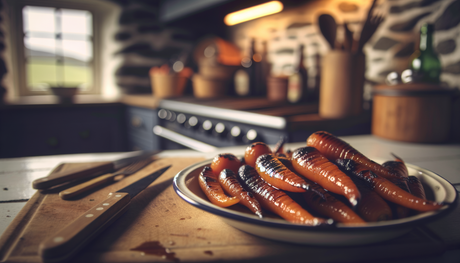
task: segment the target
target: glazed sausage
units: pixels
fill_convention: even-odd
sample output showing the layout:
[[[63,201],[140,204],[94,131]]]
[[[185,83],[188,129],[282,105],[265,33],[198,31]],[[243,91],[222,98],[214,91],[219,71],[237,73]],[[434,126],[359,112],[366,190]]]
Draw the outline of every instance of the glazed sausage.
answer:
[[[361,164],[348,159],[340,159],[335,162],[342,170],[346,172],[355,183],[359,190],[362,198],[361,201],[356,208],[356,210],[360,216],[364,219],[369,222],[374,222],[388,220],[393,219],[393,210],[390,204],[384,200],[381,196],[371,189],[368,184],[364,181],[358,178],[353,174],[357,173],[362,172],[367,170],[367,167]]]
[[[359,190],[349,176],[343,172],[333,163],[326,158],[316,149],[312,147],[302,147],[294,150],[292,157],[292,165],[296,171],[308,179],[317,183],[327,190],[346,197],[352,206],[356,206],[361,196]]]
[[[262,142],[255,142],[246,148],[244,155],[244,163],[253,167],[255,167],[255,164],[258,157],[264,154],[268,154],[273,152],[272,151],[268,145]]]
[[[329,225],[333,223],[333,220],[315,217],[303,208],[284,192],[273,187],[262,179],[254,168],[248,165],[242,165],[239,170],[238,175],[244,187],[245,187],[251,191],[262,206],[264,208],[278,215],[288,221],[294,223],[303,224],[312,226],[323,225]]]
[[[374,190],[387,200],[392,202],[406,207],[412,209],[422,212],[438,210],[443,206],[443,204],[428,200],[419,198],[401,189],[395,185],[385,178],[376,175],[371,171],[362,174],[362,178],[373,184]]]
[[[344,203],[331,194],[323,188],[316,184],[314,184],[310,187],[316,190],[314,191],[307,191],[303,193],[304,200],[309,207],[317,212],[323,216],[331,218],[337,222],[340,222],[346,224],[358,224],[367,222],[360,217],[360,216]],[[322,193],[318,196],[317,192]]]
[[[369,170],[355,174],[360,178],[364,180],[370,184],[375,192],[376,192],[383,198],[389,201],[394,203],[417,211],[424,212],[437,210],[441,208],[443,204],[428,200],[419,198],[403,190],[384,177],[379,176]]]
[[[377,192],[380,196],[386,200],[399,205],[422,212],[437,210],[443,206],[443,204],[420,198],[415,196],[399,187],[386,178],[377,175],[369,170],[364,170],[362,164],[357,163],[352,160],[338,160],[337,164],[348,171],[352,172],[355,176],[367,182],[372,189]]]
[[[242,164],[240,160],[234,155],[230,153],[224,153],[220,154],[217,154],[212,161],[210,166],[212,170],[215,174],[217,178],[222,170],[224,169],[228,169],[232,170],[235,174],[237,173],[239,168]]]
[[[408,170],[404,162],[399,157],[395,156],[396,160],[392,161],[387,161],[381,165],[386,168],[391,172],[399,176],[402,179],[396,178],[387,178],[389,180],[402,189],[410,193],[411,192],[408,186]],[[404,218],[410,215],[410,210],[406,207],[392,203],[390,205],[394,213],[395,218]]]
[[[420,198],[425,199],[426,199],[426,194],[423,186],[422,183],[418,177],[414,176],[409,176],[408,183],[409,189],[410,189],[412,194]]]
[[[357,187],[361,190],[362,197],[361,201],[358,205],[356,209],[357,213],[364,219],[369,222],[373,222],[384,221],[393,219],[393,213],[390,205],[379,195],[374,191],[367,187]]]
[[[255,198],[252,193],[245,190],[238,180],[235,173],[229,169],[225,169],[220,172],[219,178],[219,182],[225,191],[232,196],[237,197],[240,201],[240,203],[247,207],[254,213],[261,218],[263,217],[262,213],[262,209],[259,203]]]
[[[427,199],[426,193],[422,183],[420,179],[418,177],[414,176],[409,176],[407,183],[410,190],[413,195],[423,199]],[[418,214],[420,212],[413,210],[411,210],[410,213],[412,215]]]
[[[409,176],[408,174],[408,170],[404,162],[398,157],[396,157],[396,160],[392,161],[387,161],[382,164],[382,167],[386,168],[391,173],[397,175],[396,177],[392,177],[388,178],[386,178],[399,186],[406,191],[410,191],[408,187],[407,181]]]
[[[395,157],[395,161],[391,162],[387,162],[383,164],[385,166],[391,170],[389,171],[393,171],[398,173],[402,176],[406,178],[405,182],[407,187],[407,191],[420,198],[425,199],[426,199],[426,196],[424,188],[419,178],[415,176],[409,176],[409,173],[407,167],[404,162],[401,158],[393,154],[391,154]]]
[[[382,164],[382,166],[386,168],[392,173],[396,174],[398,177],[403,178],[408,178],[408,170],[405,164],[401,159],[396,159],[398,160],[391,161],[387,161]]]
[[[260,176],[268,183],[277,188],[288,191],[293,192],[304,192],[309,189],[309,186],[303,178],[299,176],[289,169],[276,157],[272,154],[265,154],[258,157],[256,161],[255,167]]]
[[[227,207],[235,204],[239,202],[239,199],[235,197],[230,197],[226,195],[224,191],[217,178],[209,166],[205,166],[199,175],[198,182],[199,180],[199,185],[202,190],[211,202],[216,205],[222,207]]]
[[[396,175],[392,173],[386,168],[379,164],[371,160],[355,149],[350,145],[344,141],[337,137],[327,132],[323,131],[319,131],[310,135],[307,140],[307,146],[313,147],[317,149],[328,159],[332,161],[339,159],[350,159],[363,164],[367,166],[371,170],[378,175],[382,176],[388,179],[391,178],[396,178],[401,179],[400,176]]]

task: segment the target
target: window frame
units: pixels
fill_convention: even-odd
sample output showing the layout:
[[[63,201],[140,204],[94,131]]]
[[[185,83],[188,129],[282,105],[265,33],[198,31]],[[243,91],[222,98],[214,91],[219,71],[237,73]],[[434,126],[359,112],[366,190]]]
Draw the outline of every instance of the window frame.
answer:
[[[104,7],[100,1],[82,0],[6,0],[9,9],[10,21],[8,33],[9,35],[9,48],[11,52],[11,74],[13,86],[18,97],[26,96],[43,95],[51,94],[50,90],[42,91],[36,91],[30,90],[27,86],[27,81],[25,77],[27,73],[26,69],[25,56],[24,34],[23,27],[23,8],[26,6],[36,6],[85,10],[91,13],[93,20],[92,28],[93,32],[92,40],[93,44],[93,66],[92,70],[93,78],[93,85],[91,89],[85,91],[81,91],[80,94],[102,94],[101,84],[102,60],[101,56],[102,42],[102,28]]]

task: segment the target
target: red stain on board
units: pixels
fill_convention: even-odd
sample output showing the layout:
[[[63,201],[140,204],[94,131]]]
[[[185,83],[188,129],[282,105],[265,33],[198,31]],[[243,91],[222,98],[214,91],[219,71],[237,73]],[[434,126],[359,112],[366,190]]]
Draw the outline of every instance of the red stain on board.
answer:
[[[213,254],[213,252],[208,250],[203,252],[206,254],[212,256]]]
[[[159,241],[148,241],[135,248],[130,249],[130,250],[143,252],[146,254],[159,256],[163,258],[172,261],[177,262],[181,261],[179,259],[175,257],[175,253],[174,252],[170,252],[167,248],[163,247]]]

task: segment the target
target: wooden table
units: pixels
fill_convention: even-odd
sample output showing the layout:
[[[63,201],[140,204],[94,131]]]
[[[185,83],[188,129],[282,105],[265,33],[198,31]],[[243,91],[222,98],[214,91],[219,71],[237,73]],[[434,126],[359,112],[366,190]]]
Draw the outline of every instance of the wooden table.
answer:
[[[89,162],[114,159],[125,156],[129,153],[90,154],[4,159],[0,160],[1,177],[0,206],[2,218],[0,222],[0,257],[3,262],[40,262],[37,252],[38,243],[48,235],[64,226],[113,191],[117,190],[161,166],[173,164],[172,168],[142,193],[134,199],[129,210],[77,255],[74,262],[213,262],[217,261],[230,262],[262,261],[267,262],[359,262],[379,259],[383,262],[453,262],[460,257],[460,211],[458,207],[445,218],[428,224],[396,239],[384,243],[355,247],[328,247],[297,245],[264,239],[240,231],[226,224],[218,217],[189,205],[175,194],[171,184],[174,175],[187,166],[201,160],[211,158],[219,152],[243,153],[245,147],[220,148],[216,152],[204,154],[188,150],[166,151],[160,154],[162,158],[139,172],[121,181],[70,201],[61,200],[56,191],[36,192],[30,187],[32,181],[49,173],[58,163],[66,162],[66,169],[78,162]],[[391,159],[390,153],[395,153],[407,162],[436,172],[455,184],[460,184],[460,145],[428,145],[404,143],[384,140],[369,135],[342,137],[360,151],[373,159]],[[286,149],[294,149],[304,144],[287,144]]]

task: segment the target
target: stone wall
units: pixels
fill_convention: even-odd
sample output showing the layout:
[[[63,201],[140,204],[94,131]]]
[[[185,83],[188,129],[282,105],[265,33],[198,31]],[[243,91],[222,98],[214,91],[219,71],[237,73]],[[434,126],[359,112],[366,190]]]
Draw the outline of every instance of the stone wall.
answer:
[[[364,48],[367,66],[366,75],[366,93],[368,98],[372,84],[383,83],[387,74],[392,71],[400,72],[406,68],[409,62],[409,57],[413,52],[418,40],[420,25],[425,22],[435,23],[434,45],[439,55],[443,69],[441,80],[447,85],[453,88],[460,88],[460,49],[457,44],[460,40],[460,0],[378,0],[375,13],[384,15],[385,19],[373,37]],[[251,39],[255,37],[258,50],[264,40],[268,42],[269,58],[273,66],[272,73],[287,73],[293,72],[297,57],[297,48],[301,42],[306,46],[307,66],[312,77],[319,73],[318,58],[330,50],[317,25],[317,19],[320,14],[327,13],[333,15],[339,25],[337,37],[339,41],[343,38],[343,29],[341,25],[346,21],[357,38],[372,0],[309,0],[298,7],[286,10],[280,13],[227,28],[228,39],[237,45],[243,52],[247,50]],[[123,61],[116,73],[117,84],[127,93],[151,93],[148,71],[151,67],[168,63],[179,58],[185,60],[201,36],[195,32],[177,27],[165,27],[158,20],[159,0],[110,0],[122,6],[122,12],[119,19],[120,30],[113,38],[123,46],[115,56],[121,56]]]
[[[124,93],[152,93],[149,76],[149,71],[151,67],[173,62],[178,59],[185,60],[189,59],[188,54],[190,54],[197,37],[193,32],[177,27],[167,27],[161,24],[159,20],[159,0],[110,0],[122,6],[122,11],[118,20],[119,30],[113,39],[121,44],[121,49],[114,56],[121,57],[121,64],[115,73],[117,85],[121,88]]]
[[[418,31],[422,23],[427,22],[435,23],[435,30],[433,44],[441,60],[443,71],[441,78],[448,86],[460,88],[460,48],[457,48],[457,43],[460,39],[460,0],[432,0],[410,1],[387,1],[387,18],[375,40],[368,49],[369,63],[373,66],[369,69],[368,76],[375,81],[379,81],[386,76],[388,72],[393,70],[400,71],[406,67],[409,57],[413,52],[418,43]]]
[[[442,63],[443,71],[441,78],[442,82],[453,88],[460,88],[460,48],[457,47],[460,42],[460,0],[379,0],[374,13],[384,15],[385,19],[364,49],[367,67],[366,74],[366,95],[369,99],[369,91],[372,84],[383,83],[387,74],[392,71],[402,72],[408,65],[410,55],[414,52],[419,36],[419,28],[425,22],[431,22],[435,24],[434,45]],[[239,25],[230,28],[230,37],[242,50],[246,50],[250,39],[254,38],[260,42],[267,40],[269,49],[269,58],[273,65],[273,73],[283,72],[289,74],[294,68],[297,48],[301,42],[306,45],[307,65],[310,69],[311,74],[317,74],[317,68],[315,60],[316,55],[322,56],[329,48],[320,31],[317,24],[317,19],[320,14],[327,13],[332,15],[339,25],[337,38],[342,40],[343,32],[341,26],[346,21],[357,38],[360,32],[362,24],[372,0],[318,0],[316,1],[307,1],[300,7]]]

